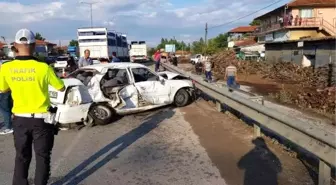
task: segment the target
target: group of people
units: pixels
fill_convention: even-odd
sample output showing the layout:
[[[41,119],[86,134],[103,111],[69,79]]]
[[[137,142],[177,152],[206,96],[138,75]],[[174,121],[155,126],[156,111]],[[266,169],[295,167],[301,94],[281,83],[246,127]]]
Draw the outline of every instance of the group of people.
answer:
[[[67,54],[68,58],[67,65],[68,70],[71,72],[79,68],[89,65],[93,65],[93,61],[90,57],[90,50],[88,49],[87,48],[84,52],[84,57],[81,57],[78,62],[78,66],[76,63],[74,59],[69,53]],[[111,62],[119,62],[121,61],[118,57],[117,58],[115,53],[113,53],[112,56]],[[99,60],[101,61],[99,62],[104,63],[109,63],[110,61],[110,60],[106,58],[103,58]]]
[[[239,86],[237,82],[237,67],[235,66],[230,62],[228,66],[226,67],[224,76],[224,80],[229,88],[236,88]],[[199,63],[202,67],[202,70],[205,75],[205,80],[210,83],[213,81],[212,76],[212,70],[214,66],[213,62],[212,64],[208,56],[202,56],[200,60],[202,61]]]

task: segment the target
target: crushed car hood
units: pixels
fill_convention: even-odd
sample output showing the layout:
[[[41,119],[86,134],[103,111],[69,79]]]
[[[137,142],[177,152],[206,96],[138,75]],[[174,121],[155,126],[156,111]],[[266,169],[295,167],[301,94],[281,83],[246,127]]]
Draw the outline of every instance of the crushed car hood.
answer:
[[[183,75],[178,74],[173,72],[168,71],[164,71],[162,72],[157,72],[157,74],[158,74],[166,79],[170,80],[177,79],[181,80],[182,79],[188,79],[188,77]]]

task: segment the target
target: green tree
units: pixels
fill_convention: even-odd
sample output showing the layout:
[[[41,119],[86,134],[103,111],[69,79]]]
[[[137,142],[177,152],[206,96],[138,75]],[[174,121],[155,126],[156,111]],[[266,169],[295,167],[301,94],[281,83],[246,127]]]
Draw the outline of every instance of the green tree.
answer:
[[[199,41],[194,41],[192,44],[192,52],[195,53],[203,53],[205,48],[205,43],[202,37],[201,39],[200,37]]]
[[[38,31],[35,35],[35,39],[38,40],[46,41],[44,40],[47,40],[43,37],[42,36]]]
[[[78,41],[76,40],[72,40],[69,42],[69,46],[77,46],[78,48]]]
[[[219,34],[218,36],[212,39],[213,41],[213,43],[214,47],[221,48],[226,48],[228,44],[228,34]]]
[[[179,50],[190,51],[190,44],[187,45],[184,41],[179,41],[175,39],[171,38],[169,39],[165,38],[161,38],[161,42],[157,45],[156,49],[160,49],[165,48],[165,45],[168,44],[174,44],[175,46],[175,50]]]
[[[150,48],[148,51],[148,57],[152,57],[156,51],[156,49],[154,48]]]
[[[259,20],[254,20],[248,25],[253,26],[260,26],[261,25],[261,21]]]

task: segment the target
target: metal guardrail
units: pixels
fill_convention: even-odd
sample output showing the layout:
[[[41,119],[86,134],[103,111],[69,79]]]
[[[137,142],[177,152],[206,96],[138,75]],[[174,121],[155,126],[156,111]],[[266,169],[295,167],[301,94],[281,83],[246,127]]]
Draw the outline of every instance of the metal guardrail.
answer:
[[[184,71],[170,64],[162,63],[163,67],[170,71],[179,73],[190,77],[195,82],[195,86],[204,93],[215,99],[216,99],[216,106],[218,111],[222,111],[222,103],[238,111],[246,116],[251,118],[257,122],[254,126],[254,137],[260,137],[260,126],[267,128],[297,145],[307,151],[319,158],[319,185],[330,185],[331,177],[331,167],[336,167],[336,135],[320,128],[316,126],[309,125],[295,118],[263,106],[241,96],[229,92],[227,88],[220,88],[203,81],[201,77]]]

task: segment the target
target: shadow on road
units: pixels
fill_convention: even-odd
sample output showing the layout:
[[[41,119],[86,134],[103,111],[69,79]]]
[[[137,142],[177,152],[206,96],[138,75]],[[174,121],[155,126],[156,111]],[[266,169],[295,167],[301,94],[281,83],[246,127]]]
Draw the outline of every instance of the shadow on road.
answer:
[[[84,180],[92,174],[108,163],[125,149],[129,146],[148,133],[157,127],[163,121],[170,118],[174,115],[174,111],[170,109],[167,110],[159,112],[150,117],[146,120],[138,127],[123,135],[112,142],[97,152],[80,164],[61,179],[56,182],[52,183],[52,185],[60,185],[64,184],[75,185],[79,184],[80,182]],[[99,161],[95,161],[105,154],[108,155]],[[89,168],[92,163],[96,164]],[[113,150],[111,149],[116,148]]]
[[[252,143],[256,146],[241,158],[237,165],[241,169],[245,169],[244,180],[244,185],[257,185],[261,184],[270,185],[279,185],[277,180],[278,175],[282,170],[282,166],[280,161],[277,157],[267,146],[263,138],[260,137],[253,140]]]

